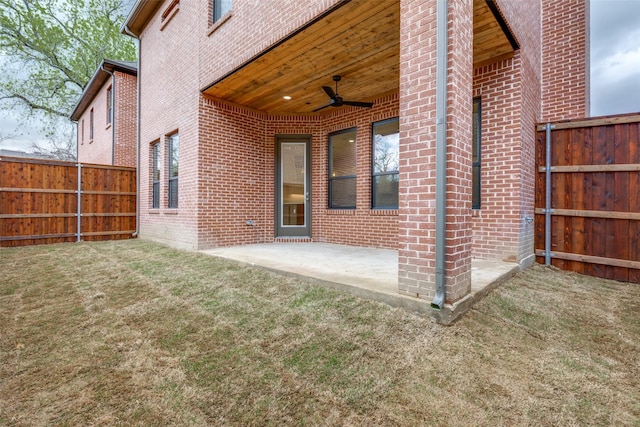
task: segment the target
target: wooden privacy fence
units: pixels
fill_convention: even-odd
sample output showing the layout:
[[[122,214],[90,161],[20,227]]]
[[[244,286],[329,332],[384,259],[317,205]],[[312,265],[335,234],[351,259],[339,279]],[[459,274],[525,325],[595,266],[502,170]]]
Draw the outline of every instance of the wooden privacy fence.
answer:
[[[536,160],[538,167],[536,178],[536,211],[535,244],[537,261],[580,273],[604,278],[640,283],[640,115],[626,115],[573,122],[556,123],[537,126]]]
[[[129,239],[136,230],[136,168],[119,167],[22,158],[0,157],[0,246],[16,246],[89,240]]]

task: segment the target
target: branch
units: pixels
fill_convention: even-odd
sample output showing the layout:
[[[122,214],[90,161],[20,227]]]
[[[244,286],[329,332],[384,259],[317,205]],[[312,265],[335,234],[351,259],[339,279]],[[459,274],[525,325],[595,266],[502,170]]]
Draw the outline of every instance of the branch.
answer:
[[[18,100],[27,105],[30,109],[45,112],[52,115],[61,117],[68,118],[68,113],[59,111],[48,106],[39,104],[31,100],[20,94],[14,93],[12,94],[4,95],[0,97],[0,100]]]
[[[5,141],[9,141],[17,137],[19,135],[17,134],[4,134],[0,133],[0,143],[1,143]]]
[[[79,96],[104,56],[125,60],[135,56],[133,41],[120,33],[117,22],[124,18],[118,11],[122,6],[122,0],[0,0],[0,50],[7,59],[0,68],[0,101],[6,100],[15,105],[19,104],[34,112],[41,112],[52,117],[63,117],[68,120],[68,112],[75,98]]]

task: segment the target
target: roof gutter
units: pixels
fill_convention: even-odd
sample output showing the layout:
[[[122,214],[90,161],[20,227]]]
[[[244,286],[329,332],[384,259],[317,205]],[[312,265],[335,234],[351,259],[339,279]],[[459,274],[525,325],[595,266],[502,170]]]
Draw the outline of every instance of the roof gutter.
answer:
[[[80,133],[78,129],[78,124],[79,120],[77,119],[70,118],[70,122],[75,124],[76,128],[76,162],[78,162],[79,152],[79,145]]]
[[[81,116],[80,113],[84,111],[97,94],[99,90],[107,79],[107,77],[104,77],[103,72],[107,74],[112,74],[112,72],[117,71],[133,75],[137,75],[137,70],[120,61],[116,61],[107,59],[104,58],[89,81],[85,86],[70,116],[70,119],[77,122]]]
[[[153,17],[156,11],[160,8],[164,1],[156,0],[136,0],[123,24],[119,30],[124,33],[138,39],[146,26]]]
[[[437,0],[437,53],[436,76],[436,171],[435,242],[435,268],[436,292],[430,307],[438,310],[442,309],[446,299],[446,218],[446,158],[447,81],[448,51],[448,9],[447,0]]]
[[[139,37],[133,33],[125,23],[122,28],[122,31],[136,40],[137,50],[137,64],[136,97],[136,227],[135,232],[131,235],[136,238],[139,234],[140,214],[140,169],[141,163],[140,142],[141,138],[140,117],[141,109],[140,98],[141,78],[140,65],[141,61],[140,48],[141,41]]]
[[[104,59],[100,66],[93,75],[89,81],[85,86],[82,93],[77,102],[75,107],[70,116],[70,119],[77,122],[81,116],[80,112],[87,106],[82,104],[89,89],[93,87],[94,82],[98,81],[99,77],[99,73],[104,69]],[[95,93],[91,95],[91,100],[95,97]]]
[[[135,0],[135,2],[132,6],[127,17],[122,25],[120,29],[121,32],[126,34],[135,39],[138,39],[138,35],[133,32],[129,27],[129,23],[135,19],[138,15],[144,1],[145,0]]]

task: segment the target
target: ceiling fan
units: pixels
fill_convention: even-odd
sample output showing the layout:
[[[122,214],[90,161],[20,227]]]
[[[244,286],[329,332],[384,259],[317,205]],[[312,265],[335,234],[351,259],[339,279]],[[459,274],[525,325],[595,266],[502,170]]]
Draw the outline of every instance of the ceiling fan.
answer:
[[[341,79],[341,75],[336,75],[332,77],[335,82],[336,88],[334,93],[333,88],[326,86],[322,86],[323,89],[330,98],[330,102],[327,104],[312,111],[316,112],[330,106],[335,107],[340,107],[344,105],[351,106],[369,108],[373,107],[373,103],[369,102],[348,101],[343,99],[338,93],[338,83]]]

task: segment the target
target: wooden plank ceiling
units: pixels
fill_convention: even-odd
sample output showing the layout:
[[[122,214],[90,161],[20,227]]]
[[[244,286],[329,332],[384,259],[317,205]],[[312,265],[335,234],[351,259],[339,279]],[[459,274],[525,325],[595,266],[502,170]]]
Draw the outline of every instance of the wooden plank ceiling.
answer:
[[[331,86],[335,91],[334,75],[343,76],[338,88],[339,95],[349,101],[371,101],[381,96],[399,91],[399,34],[400,0],[353,0],[248,62],[203,90],[205,94],[254,109],[274,114],[299,113],[312,113],[314,109],[327,104],[329,99],[321,86]],[[513,53],[513,47],[485,0],[474,0],[474,64],[487,62],[492,58],[502,57]],[[318,114],[331,111],[336,107],[322,109]],[[283,96],[290,96],[291,100],[285,100]]]

